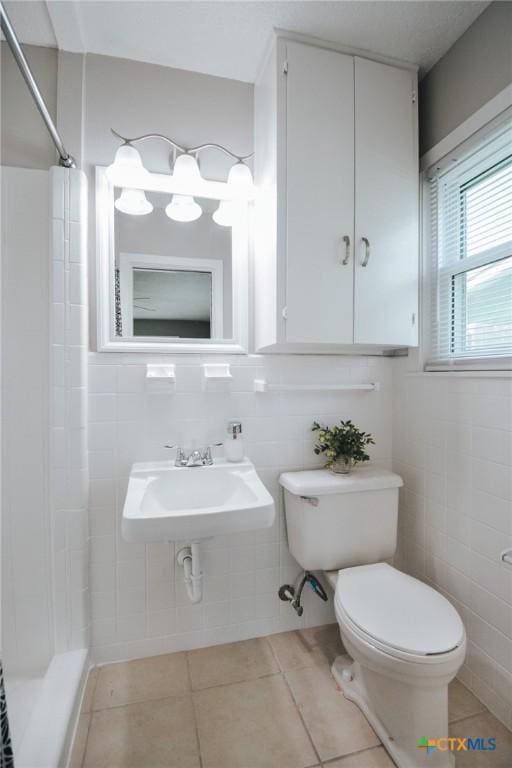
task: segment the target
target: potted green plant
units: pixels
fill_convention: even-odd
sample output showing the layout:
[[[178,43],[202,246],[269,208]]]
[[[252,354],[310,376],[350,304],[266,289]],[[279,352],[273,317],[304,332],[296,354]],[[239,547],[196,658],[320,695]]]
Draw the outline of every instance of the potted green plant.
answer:
[[[317,432],[319,441],[315,446],[314,451],[316,455],[325,454],[327,460],[325,466],[335,473],[349,473],[354,465],[360,462],[370,461],[370,457],[365,450],[368,445],[375,444],[372,435],[358,429],[351,421],[341,421],[339,426],[330,427],[322,426],[317,421],[313,423],[312,431]]]

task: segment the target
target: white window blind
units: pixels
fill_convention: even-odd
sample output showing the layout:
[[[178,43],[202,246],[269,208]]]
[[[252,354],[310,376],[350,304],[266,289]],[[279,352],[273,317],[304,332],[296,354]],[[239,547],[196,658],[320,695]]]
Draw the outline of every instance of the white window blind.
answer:
[[[497,360],[512,358],[512,122],[508,122],[476,148],[451,163],[448,167],[429,174],[431,231],[430,235],[432,291],[431,302],[431,345],[429,366]]]

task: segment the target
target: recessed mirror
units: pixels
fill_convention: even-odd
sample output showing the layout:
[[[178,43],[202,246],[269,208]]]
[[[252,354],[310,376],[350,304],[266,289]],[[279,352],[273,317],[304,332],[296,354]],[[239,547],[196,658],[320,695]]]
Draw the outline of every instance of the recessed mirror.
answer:
[[[173,189],[158,189],[169,177],[154,174],[156,189],[124,190],[110,184],[102,168],[97,170],[99,348],[129,350],[246,352],[248,203],[230,200],[227,195],[226,185],[218,182],[204,182],[196,195],[181,194]]]

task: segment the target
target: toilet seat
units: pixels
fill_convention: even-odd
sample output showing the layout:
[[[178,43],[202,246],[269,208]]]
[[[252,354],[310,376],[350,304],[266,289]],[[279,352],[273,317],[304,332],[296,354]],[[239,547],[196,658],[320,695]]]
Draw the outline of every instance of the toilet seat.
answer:
[[[390,656],[418,663],[432,663],[464,644],[465,632],[460,616],[446,598],[424,583],[399,571],[385,562],[339,570],[335,594],[335,606],[338,620],[350,628],[352,632],[362,640]]]

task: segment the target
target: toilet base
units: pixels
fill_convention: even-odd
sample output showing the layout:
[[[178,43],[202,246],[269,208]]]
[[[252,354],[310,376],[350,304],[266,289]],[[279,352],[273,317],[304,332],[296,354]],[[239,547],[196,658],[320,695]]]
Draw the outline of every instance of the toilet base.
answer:
[[[343,692],[345,697],[357,705],[375,731],[387,751],[398,768],[455,768],[455,759],[451,753],[437,750],[427,755],[426,751],[419,750],[416,746],[418,738],[424,735],[433,737],[446,736],[447,734],[434,734],[428,731],[428,724],[425,722],[426,734],[418,734],[409,732],[404,721],[404,712],[400,716],[400,729],[407,735],[395,738],[390,733],[370,703],[372,698],[369,692],[370,686],[381,688],[377,693],[382,697],[382,687],[388,689],[387,709],[393,706],[397,691],[393,689],[394,685],[401,685],[384,678],[368,669],[364,669],[347,654],[336,657],[332,667],[332,673],[336,681]],[[415,730],[412,722],[410,731]]]

